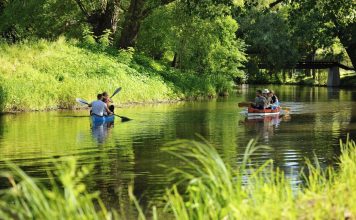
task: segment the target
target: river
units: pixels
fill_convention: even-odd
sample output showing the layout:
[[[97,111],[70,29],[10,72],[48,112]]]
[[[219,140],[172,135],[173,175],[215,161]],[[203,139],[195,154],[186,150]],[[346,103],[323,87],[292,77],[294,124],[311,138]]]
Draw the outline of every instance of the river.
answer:
[[[300,180],[298,172],[304,165],[305,158],[313,159],[316,155],[322,167],[335,164],[335,158],[340,154],[339,139],[346,139],[347,134],[356,139],[356,90],[349,90],[318,87],[281,86],[268,86],[268,88],[274,90],[282,102],[282,106],[290,107],[290,115],[271,119],[248,119],[241,113],[244,109],[238,108],[237,103],[248,100],[253,100],[256,88],[264,89],[266,86],[252,86],[240,88],[228,97],[210,100],[164,104],[140,105],[116,109],[117,114],[133,118],[130,122],[120,123],[118,119],[112,127],[103,126],[92,128],[87,111],[65,111],[7,114],[0,117],[0,170],[5,169],[5,160],[9,160],[18,165],[29,174],[45,181],[47,177],[47,170],[53,170],[53,159],[64,156],[76,156],[80,165],[89,164],[94,166],[92,172],[85,180],[89,191],[100,191],[105,204],[112,207],[118,206],[120,191],[123,200],[127,199],[127,186],[133,184],[135,193],[143,206],[162,197],[166,187],[171,185],[165,168],[160,165],[164,164],[170,166],[179,165],[175,158],[161,151],[162,146],[166,146],[171,141],[179,139],[200,140],[199,134],[214,146],[225,160],[234,167],[239,164],[247,144],[251,138],[257,139],[257,144],[270,146],[271,150],[260,150],[252,156],[252,163],[259,164],[269,159],[273,159],[275,165],[283,169],[292,182],[298,184]],[[2,178],[0,189],[7,185]]]

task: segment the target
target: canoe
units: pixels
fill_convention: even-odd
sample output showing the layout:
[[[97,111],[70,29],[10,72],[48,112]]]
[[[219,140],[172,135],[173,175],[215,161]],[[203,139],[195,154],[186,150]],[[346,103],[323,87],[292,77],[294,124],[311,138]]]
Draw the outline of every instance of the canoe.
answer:
[[[100,123],[113,122],[115,119],[115,115],[105,116],[101,116],[91,115],[91,119],[93,123]]]
[[[250,107],[248,109],[247,115],[250,116],[261,116],[276,115],[280,114],[280,109],[281,111],[280,107],[276,107],[275,109],[265,109],[263,110],[257,109]]]

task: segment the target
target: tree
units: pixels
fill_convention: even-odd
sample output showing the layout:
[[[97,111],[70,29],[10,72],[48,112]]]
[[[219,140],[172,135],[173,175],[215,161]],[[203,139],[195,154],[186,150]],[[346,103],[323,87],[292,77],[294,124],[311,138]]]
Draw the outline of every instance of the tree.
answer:
[[[235,33],[238,28],[237,22],[229,15],[230,11],[228,6],[223,4],[219,4],[202,7],[197,7],[192,10],[187,10],[187,5],[183,2],[176,2],[155,10],[144,22],[138,40],[138,47],[142,49],[147,53],[155,57],[168,51],[175,55],[171,66],[188,71],[192,70],[199,74],[208,74],[232,77],[241,76],[244,74],[241,68],[246,60],[243,41],[237,39]],[[206,13],[211,10],[213,13]]]
[[[120,12],[122,11],[120,7],[120,0],[106,0],[94,1],[94,4],[91,0],[90,2],[83,0],[75,0],[79,8],[85,17],[87,22],[91,25],[93,33],[97,37],[103,35],[106,30],[110,30],[114,34],[117,30],[117,26],[119,19]]]
[[[129,47],[134,47],[136,44],[137,36],[139,32],[142,21],[149,15],[152,11],[160,6],[168,4],[175,0],[131,0],[130,5],[126,13],[119,42],[119,47],[125,49]]]
[[[290,9],[290,16],[289,20],[294,28],[294,32],[297,36],[301,36],[300,42],[304,42],[313,45],[317,45],[317,47],[329,47],[333,44],[335,39],[338,38],[346,50],[354,67],[356,67],[356,2],[352,0],[340,0],[336,1],[320,0],[293,0]],[[301,34],[304,32],[308,32],[312,34]]]
[[[247,53],[251,56],[257,59],[251,59],[256,62],[264,64],[267,68],[275,71],[279,71],[283,69],[287,69],[294,66],[299,57],[296,46],[292,42],[292,38],[287,21],[282,12],[277,13],[275,12],[263,12],[256,10],[250,10],[249,14],[239,18],[241,26],[239,31],[239,35],[242,36],[248,46]]]
[[[5,38],[10,38],[11,41],[15,42],[24,38],[31,37],[48,38],[50,39],[58,36],[62,34],[79,36],[82,24],[80,21],[80,10],[75,10],[76,6],[74,2],[65,0],[61,1],[55,0],[7,0],[3,6],[3,13],[0,14],[0,31]]]
[[[116,33],[120,12],[120,0],[102,0],[98,1],[80,0],[9,0],[2,3],[3,12],[0,16],[0,29],[3,33],[9,30],[15,31],[20,39],[30,36],[36,36],[42,38],[53,38],[63,34],[76,37],[81,36],[83,27],[88,26],[94,34],[98,40],[108,29],[112,33]]]

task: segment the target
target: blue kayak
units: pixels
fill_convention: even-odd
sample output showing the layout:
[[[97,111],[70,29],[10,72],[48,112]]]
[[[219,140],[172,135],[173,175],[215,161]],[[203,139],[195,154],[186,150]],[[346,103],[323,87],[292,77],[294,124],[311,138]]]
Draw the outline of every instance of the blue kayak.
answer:
[[[115,119],[115,115],[105,116],[101,116],[91,115],[92,122],[94,123],[98,123],[113,122]]]

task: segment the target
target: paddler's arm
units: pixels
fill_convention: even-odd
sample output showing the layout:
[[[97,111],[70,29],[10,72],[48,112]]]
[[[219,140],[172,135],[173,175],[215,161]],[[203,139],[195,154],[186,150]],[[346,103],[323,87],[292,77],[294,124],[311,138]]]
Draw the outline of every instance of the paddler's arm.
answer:
[[[108,115],[112,115],[114,113],[110,111],[106,104],[105,103],[105,108],[108,114]]]

